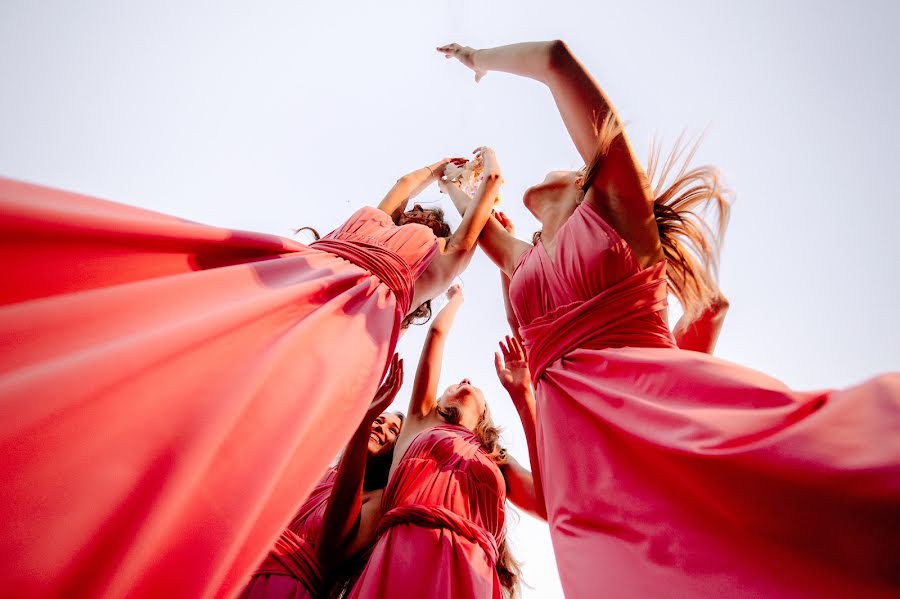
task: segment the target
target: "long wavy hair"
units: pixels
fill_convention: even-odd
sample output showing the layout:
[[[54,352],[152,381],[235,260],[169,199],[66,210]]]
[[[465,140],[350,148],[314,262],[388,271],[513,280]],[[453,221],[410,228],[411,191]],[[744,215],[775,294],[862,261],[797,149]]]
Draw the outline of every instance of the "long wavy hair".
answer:
[[[666,161],[661,162],[661,149],[655,141],[651,145],[647,171],[654,198],[653,209],[663,253],[667,262],[666,273],[669,290],[676,296],[689,319],[705,310],[720,293],[717,280],[720,250],[730,215],[730,192],[722,184],[719,169],[708,165],[691,168],[690,164],[699,146],[700,138],[692,144],[685,144],[683,135],[678,138]],[[580,189],[583,198],[602,169],[611,145],[624,131],[621,125],[610,112],[600,125],[595,127],[598,145],[593,158],[582,170],[583,180]]]
[[[444,210],[438,207],[432,208],[425,208],[419,204],[415,204],[411,210],[402,213],[401,219],[405,221],[403,224],[417,223],[429,227],[437,238],[448,238],[453,232],[446,221]],[[432,300],[427,300],[421,304],[414,310],[404,317],[401,323],[401,329],[406,329],[412,325],[422,325],[428,323],[432,316]],[[314,227],[302,227],[294,230],[295,235],[305,231],[310,232],[316,241],[322,237]]]
[[[501,584],[508,599],[515,599],[518,595],[521,577],[521,565],[514,557],[510,549],[507,537],[508,526],[505,520],[498,549],[498,557],[495,567]],[[488,405],[473,432],[478,440],[482,449],[493,462],[499,466],[507,463],[508,451],[500,445],[501,430],[494,422]],[[438,406],[437,412],[448,424],[458,424],[461,420],[461,414],[459,408],[452,406],[448,407]]]

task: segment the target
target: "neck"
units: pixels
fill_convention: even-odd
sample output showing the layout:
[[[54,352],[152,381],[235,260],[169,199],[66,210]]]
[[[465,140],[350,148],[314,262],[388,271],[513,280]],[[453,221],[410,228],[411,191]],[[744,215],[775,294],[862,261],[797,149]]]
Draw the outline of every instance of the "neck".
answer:
[[[560,228],[564,224],[574,211],[574,208],[567,203],[559,202],[555,202],[546,208],[542,215],[542,223],[541,238],[543,243],[550,244],[555,241],[555,238]]]

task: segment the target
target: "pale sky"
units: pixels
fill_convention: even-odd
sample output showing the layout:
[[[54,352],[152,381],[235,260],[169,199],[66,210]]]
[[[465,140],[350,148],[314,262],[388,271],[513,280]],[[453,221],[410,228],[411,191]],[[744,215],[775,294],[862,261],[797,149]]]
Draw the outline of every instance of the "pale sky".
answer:
[[[506,181],[502,205],[527,240],[538,226],[521,204],[521,192],[553,169],[581,166],[546,89],[531,81],[493,72],[476,86],[469,71],[435,53],[434,47],[453,41],[476,47],[543,39],[564,38],[616,103],[641,156],[655,134],[667,149],[679,132],[707,132],[697,162],[717,164],[737,196],[722,258],[722,288],[733,304],[716,354],[774,375],[801,389],[851,385],[877,373],[900,368],[897,247],[900,199],[895,180],[900,160],[900,67],[900,6],[894,2],[678,2],[556,2],[472,1],[371,3],[355,2],[44,2],[0,1],[0,174],[148,208],[215,225],[287,235],[294,226],[312,225],[327,233],[363,204],[375,204],[398,176],[446,156],[466,154],[481,144],[495,148]],[[511,404],[495,378],[491,355],[506,330],[495,267],[480,253],[462,278],[467,299],[448,342],[443,382],[468,377],[483,388],[512,452],[526,464],[524,437]],[[512,543],[525,568],[524,598],[562,596],[546,526],[527,517],[510,516]],[[396,406],[404,409],[425,327],[405,336],[399,347],[410,369]],[[434,187],[420,199],[440,201]]]

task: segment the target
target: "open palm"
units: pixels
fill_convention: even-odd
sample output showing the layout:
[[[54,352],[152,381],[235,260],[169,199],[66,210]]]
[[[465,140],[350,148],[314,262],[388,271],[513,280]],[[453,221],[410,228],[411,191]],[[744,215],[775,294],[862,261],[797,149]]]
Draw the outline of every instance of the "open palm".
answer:
[[[495,367],[499,380],[506,390],[511,393],[526,388],[530,385],[530,372],[528,367],[526,353],[520,342],[514,337],[506,336],[504,341],[499,342],[501,352],[495,352]]]

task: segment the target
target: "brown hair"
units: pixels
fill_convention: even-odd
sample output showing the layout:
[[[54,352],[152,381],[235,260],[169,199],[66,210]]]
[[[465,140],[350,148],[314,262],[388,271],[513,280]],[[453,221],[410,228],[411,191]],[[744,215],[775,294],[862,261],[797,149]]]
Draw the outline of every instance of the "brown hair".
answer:
[[[450,226],[446,221],[444,210],[438,207],[432,208],[425,208],[419,204],[415,204],[411,210],[403,212],[402,216],[407,220],[403,224],[414,223],[421,224],[430,228],[436,237],[442,238],[446,238],[450,236],[452,232]]]
[[[683,136],[679,136],[671,152],[659,170],[661,149],[654,141],[651,146],[646,179],[653,181],[654,213],[663,253],[667,261],[666,273],[669,290],[677,297],[687,318],[692,318],[704,310],[720,293],[717,282],[719,254],[730,214],[730,192],[722,185],[718,168],[708,165],[688,168],[699,146],[700,138],[692,145],[683,144]],[[597,149],[593,158],[585,167],[581,192],[586,193],[604,164],[604,160],[613,141],[623,133],[622,127],[615,119],[611,112],[597,129]],[[715,209],[715,228],[711,227],[706,217],[711,206]]]
[[[412,210],[402,213],[406,220],[404,224],[413,223],[421,224],[430,228],[436,237],[445,238],[450,236],[452,232],[450,226],[445,220],[445,214],[442,208],[425,208],[419,204],[414,204]],[[412,325],[420,325],[425,324],[432,318],[432,306],[430,299],[421,304],[412,312],[405,317],[401,324],[401,329],[405,329]]]
[[[316,229],[312,227],[307,226],[299,228],[293,230],[295,235],[300,233],[303,231],[308,231],[312,233],[313,238],[317,241],[321,239],[320,235]]]
[[[425,324],[430,320],[432,313],[431,304],[432,300],[427,300],[421,304],[412,312],[405,317],[401,323],[401,330],[407,328],[412,325],[420,325]]]
[[[521,565],[512,555],[507,538],[507,523],[505,520],[498,549],[498,558],[495,566],[499,580],[508,598],[513,599],[518,595],[521,574]],[[485,410],[473,432],[478,440],[482,449],[494,463],[500,466],[506,463],[508,455],[507,450],[500,445],[500,437],[501,429],[494,423],[489,407],[485,404]],[[460,410],[456,406],[444,407],[439,405],[437,409],[438,414],[446,421],[451,424],[459,424],[461,417]]]

